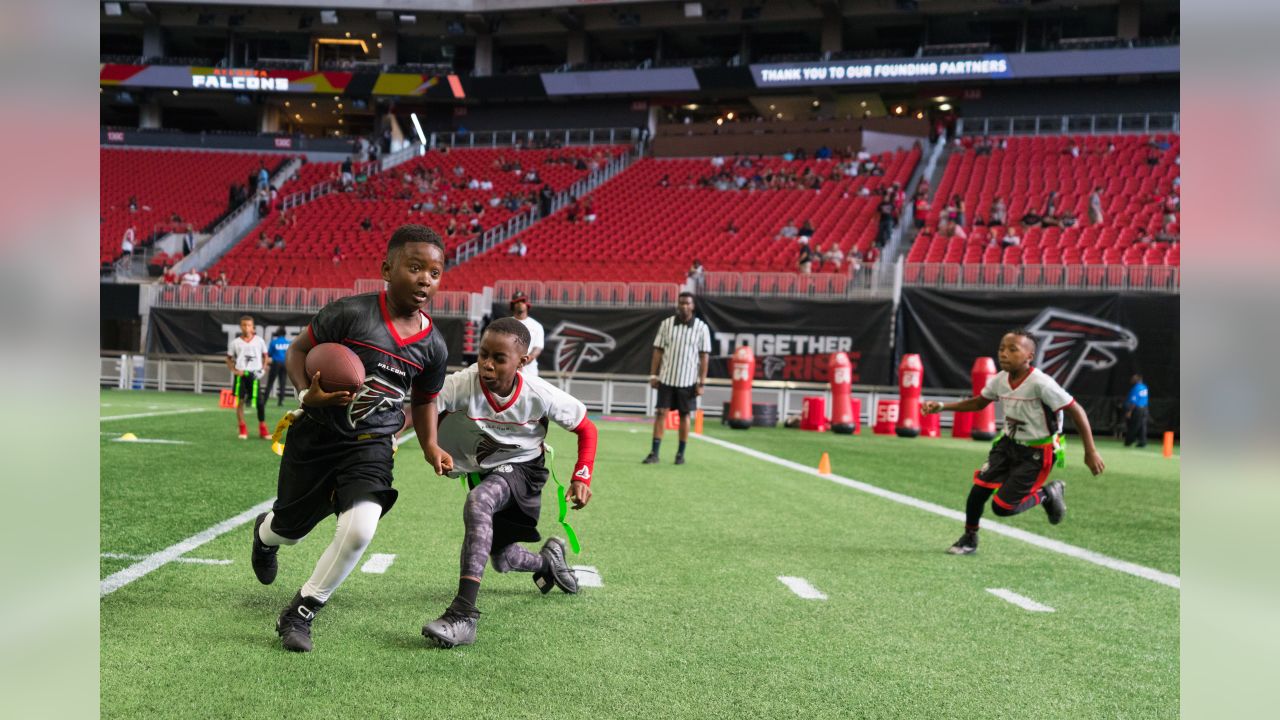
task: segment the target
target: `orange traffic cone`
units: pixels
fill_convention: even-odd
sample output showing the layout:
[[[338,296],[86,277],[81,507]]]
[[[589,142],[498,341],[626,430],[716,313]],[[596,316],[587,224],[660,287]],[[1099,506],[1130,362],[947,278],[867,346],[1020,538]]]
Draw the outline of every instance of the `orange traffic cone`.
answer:
[[[702,409],[697,409],[694,418],[694,426],[693,430],[695,434],[700,435],[704,434],[703,433],[704,418]]]
[[[818,467],[819,474],[827,475],[831,474],[831,466],[828,453],[823,452]]]
[[[1163,456],[1170,459],[1173,455],[1174,435],[1173,431],[1166,431],[1163,436]]]

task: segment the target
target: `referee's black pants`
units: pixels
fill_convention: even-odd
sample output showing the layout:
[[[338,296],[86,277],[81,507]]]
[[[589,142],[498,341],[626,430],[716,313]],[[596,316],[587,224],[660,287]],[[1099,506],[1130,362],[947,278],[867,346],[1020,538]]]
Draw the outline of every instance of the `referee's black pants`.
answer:
[[[271,396],[273,387],[278,381],[278,405],[282,405],[286,391],[288,383],[286,368],[284,362],[273,362],[270,366],[264,397],[264,401]]]
[[[1148,412],[1148,407],[1133,407],[1128,418],[1124,443],[1127,448],[1136,442],[1138,447],[1145,447],[1147,438]]]

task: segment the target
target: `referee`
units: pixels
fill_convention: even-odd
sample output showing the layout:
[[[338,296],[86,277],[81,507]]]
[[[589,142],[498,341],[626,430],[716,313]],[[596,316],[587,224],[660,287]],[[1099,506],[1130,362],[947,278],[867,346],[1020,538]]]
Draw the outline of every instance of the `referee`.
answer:
[[[679,413],[679,447],[674,461],[677,466],[683,464],[690,423],[690,415],[703,392],[711,346],[710,332],[706,323],[694,316],[694,296],[685,291],[678,296],[676,315],[662,320],[655,339],[651,362],[650,385],[657,389],[657,412],[655,418],[651,453],[642,460],[645,465],[659,463],[659,450],[663,435],[665,418],[668,412],[673,409]]]

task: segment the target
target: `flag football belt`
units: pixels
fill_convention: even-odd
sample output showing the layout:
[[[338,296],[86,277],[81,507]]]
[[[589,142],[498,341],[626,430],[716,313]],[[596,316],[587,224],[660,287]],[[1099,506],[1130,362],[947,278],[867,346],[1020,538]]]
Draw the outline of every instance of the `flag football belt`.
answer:
[[[544,445],[547,458],[547,465],[551,479],[555,482],[557,489],[558,521],[564,531],[571,550],[576,554],[580,553],[580,544],[573,528],[567,521],[568,505],[564,486],[559,480],[554,469],[554,449],[549,445]],[[470,472],[460,476],[460,480],[464,490],[469,491],[481,482],[481,472]]]
[[[301,407],[285,414],[277,424],[271,436],[272,443],[271,450],[276,454],[282,456],[284,448],[284,439],[287,429],[306,413]],[[356,436],[354,440],[361,441],[375,439],[385,435],[365,433]],[[398,445],[393,442],[393,458],[398,449]]]
[[[1020,441],[1010,438],[1012,442],[1029,447],[1038,448],[1051,447],[1055,458],[1055,466],[1060,469],[1065,468],[1065,450],[1067,442],[1066,436],[1060,433],[1052,436],[1026,441]],[[1001,431],[995,438],[992,443],[993,448],[1006,435]]]
[[[240,397],[240,386],[243,375],[237,375],[234,379],[233,392],[235,400],[234,399],[235,406],[239,407]],[[250,402],[252,407],[256,407],[258,395],[259,385],[256,375],[253,379],[253,383],[251,392],[252,394]]]

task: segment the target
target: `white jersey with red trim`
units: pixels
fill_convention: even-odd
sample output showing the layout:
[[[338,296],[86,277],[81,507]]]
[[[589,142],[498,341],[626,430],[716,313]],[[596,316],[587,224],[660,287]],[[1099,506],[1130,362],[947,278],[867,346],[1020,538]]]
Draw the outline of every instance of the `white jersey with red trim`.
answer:
[[[1004,434],[1009,438],[1023,443],[1045,440],[1063,431],[1062,411],[1076,401],[1053,378],[1033,367],[1030,372],[1016,385],[1011,384],[1008,371],[1002,371],[991,377],[981,392],[981,396],[987,399],[1000,402],[1004,415]]]
[[[481,384],[476,364],[449,376],[436,400],[437,409],[444,415],[439,423],[437,443],[453,457],[455,471],[478,472],[505,464],[532,461],[541,455],[549,422],[554,422],[567,430],[574,431],[586,419],[587,409],[582,402],[540,378],[517,373],[512,396],[505,398],[494,396]]]
[[[261,337],[255,334],[246,340],[243,336],[237,336],[230,341],[228,348],[227,355],[234,360],[235,369],[255,378],[261,378],[265,367],[265,360],[268,355],[266,344]]]

